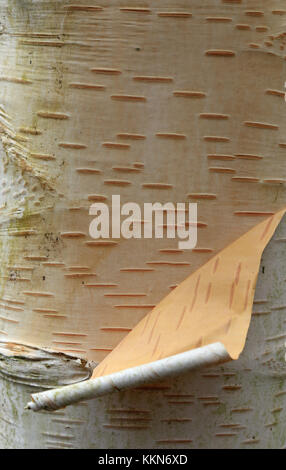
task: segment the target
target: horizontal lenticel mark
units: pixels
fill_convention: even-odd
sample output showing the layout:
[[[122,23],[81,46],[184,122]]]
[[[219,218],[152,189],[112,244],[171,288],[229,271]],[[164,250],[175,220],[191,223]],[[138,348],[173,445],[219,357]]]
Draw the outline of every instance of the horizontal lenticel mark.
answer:
[[[190,193],[192,194],[187,194],[187,197],[194,199],[205,199],[212,200],[217,198],[216,194],[206,193]]]
[[[275,15],[282,15],[286,14],[286,10],[272,10],[272,11],[271,13]]]
[[[178,140],[181,140],[186,139],[186,135],[177,133],[164,133],[160,132],[162,133],[156,133],[156,136],[162,138]]]
[[[131,173],[137,173],[141,171],[141,169],[140,168],[130,167],[115,167],[115,166],[111,168],[113,171]]]
[[[239,159],[254,160],[260,160],[264,158],[263,156],[250,154],[235,154],[235,157]]]
[[[71,11],[84,11],[88,12],[91,11],[93,12],[98,11],[102,11],[104,7],[100,6],[82,5],[64,5],[63,8],[64,8]]]
[[[236,211],[235,210],[234,215],[241,216],[260,216],[270,216],[275,214],[272,212],[254,211]]]
[[[39,117],[53,119],[61,120],[65,120],[69,118],[69,115],[62,113],[53,112],[43,111],[38,111],[37,114]]]
[[[271,89],[267,89],[265,93],[267,94],[276,96],[284,98],[285,96],[285,92],[283,91]]]
[[[78,232],[74,231],[76,232],[61,232],[60,235],[62,238],[82,238],[86,236],[86,234],[82,232]]]
[[[111,180],[104,180],[104,184],[106,185],[121,186],[127,186],[131,184],[131,182],[126,180],[113,180],[109,179]]]
[[[127,12],[146,13],[150,13],[152,11],[148,8],[132,7],[122,7],[121,6],[120,11]]]
[[[120,272],[150,272],[155,270],[151,268],[147,268],[143,267],[145,268],[129,267],[131,268],[122,268],[121,267]]]
[[[211,22],[220,22],[224,23],[228,22],[232,22],[232,18],[228,17],[206,17],[206,21]]]
[[[105,201],[107,198],[108,197],[104,195],[94,194],[90,194],[92,195],[88,195],[88,200],[91,201]]]
[[[173,95],[177,97],[194,98],[202,98],[206,97],[206,93],[205,92],[197,91],[179,90],[175,90],[174,92],[173,90]]]
[[[251,177],[242,177],[236,176],[238,177],[232,177],[232,181],[241,182],[246,182],[257,183],[261,180],[259,178]]]
[[[117,69],[107,68],[90,68],[91,72],[94,72],[99,74],[110,75],[118,75],[122,73],[121,71]]]
[[[192,13],[188,12],[159,12],[156,14],[160,17],[168,17],[183,18],[187,18],[192,17]]]
[[[130,144],[121,143],[115,142],[103,142],[102,145],[104,147],[112,149],[112,148],[119,149],[128,149],[130,148]]]
[[[250,11],[245,11],[245,15],[248,16],[256,16],[254,17],[260,16],[258,17],[264,16],[264,12],[262,11],[258,11],[248,10]]]
[[[40,160],[47,161],[51,161],[56,159],[54,155],[42,154],[36,153],[32,153],[30,154],[31,158],[34,158]]]
[[[58,144],[58,146],[67,149],[84,149],[88,147],[84,144],[76,143],[68,143],[62,142]]]
[[[210,142],[228,142],[231,140],[227,137],[217,136],[204,136],[204,140]]]
[[[208,159],[225,160],[234,160],[235,158],[236,157],[232,155],[218,154],[209,154],[208,157]]]
[[[272,124],[259,122],[251,121],[245,121],[244,124],[249,127],[251,127],[263,129],[278,130],[279,128],[279,126]]]
[[[229,119],[229,115],[218,113],[202,113],[198,116],[201,118],[206,119],[219,119],[224,120]]]
[[[138,140],[142,140],[146,139],[146,136],[141,134],[129,133],[118,133],[117,136],[119,138],[125,139]]]
[[[93,168],[77,168],[76,171],[81,174],[100,174],[101,172],[101,170]]]
[[[118,245],[119,242],[117,242],[110,240],[96,240],[92,241],[89,241],[85,242],[85,245],[92,247],[110,247]]]
[[[153,76],[135,76],[134,75],[133,80],[137,81],[150,82],[158,83],[171,82],[173,81],[173,78],[171,77]]]
[[[37,297],[54,297],[54,294],[52,293],[47,292],[31,291],[23,291],[22,293],[25,295]]]
[[[243,30],[249,30],[251,29],[250,25],[246,24],[237,24],[236,27],[236,29]]]
[[[96,90],[104,90],[106,87],[103,85],[96,84],[82,83],[71,83],[68,85],[70,88],[79,89]]]
[[[277,184],[281,184],[286,183],[286,179],[273,178],[271,179],[264,179],[263,182],[266,183]]]
[[[210,172],[219,173],[225,173],[227,174],[236,173],[236,170],[231,168],[217,167],[210,167],[209,170]]]
[[[147,98],[143,96],[131,95],[111,95],[111,99],[113,100],[131,102],[143,102],[148,101],[145,99]]]
[[[143,189],[144,188],[155,189],[172,189],[174,185],[162,183],[144,183],[146,184],[142,184]]]
[[[206,56],[216,56],[231,57],[235,56],[235,52],[231,50],[207,50],[205,53]]]

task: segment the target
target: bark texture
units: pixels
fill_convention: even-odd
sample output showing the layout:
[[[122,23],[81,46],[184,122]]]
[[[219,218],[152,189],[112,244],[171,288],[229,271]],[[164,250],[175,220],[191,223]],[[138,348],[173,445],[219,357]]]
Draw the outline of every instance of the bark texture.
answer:
[[[283,225],[279,242],[273,242],[258,287],[252,327],[246,350],[239,362],[190,376],[186,379],[71,407],[54,415],[44,413],[36,416],[23,410],[30,393],[37,391],[36,377],[62,360],[61,372],[69,384],[85,377],[90,367],[73,359],[67,368],[66,356],[53,356],[57,352],[100,362],[161,298],[218,251],[285,204],[285,109],[283,84],[286,76],[284,41],[284,6],[282,1],[214,0],[205,4],[198,0],[188,0],[130,3],[119,0],[95,2],[51,0],[2,0],[0,7],[0,122],[1,128],[0,211],[0,339],[13,345],[1,351],[1,413],[0,446],[7,448],[65,447],[86,448],[157,447],[285,447],[283,412],[285,393],[284,334],[283,314],[285,310],[283,256],[285,256]],[[123,202],[199,201],[199,245],[194,252],[179,252],[176,240],[121,240],[102,243],[89,239],[89,204],[99,201],[110,203],[112,194],[120,194]],[[19,370],[19,345],[36,360],[22,359],[23,370],[35,372],[26,384]],[[40,387],[55,385],[57,373],[40,382]]]

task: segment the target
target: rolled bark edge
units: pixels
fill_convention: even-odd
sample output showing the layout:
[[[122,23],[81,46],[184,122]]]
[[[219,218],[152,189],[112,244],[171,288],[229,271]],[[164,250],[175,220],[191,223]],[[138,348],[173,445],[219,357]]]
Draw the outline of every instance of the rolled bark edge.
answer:
[[[194,349],[152,362],[120,371],[111,374],[58,388],[30,395],[32,399],[25,408],[35,411],[45,410],[49,411],[53,411],[84,400],[88,400],[108,394],[117,391],[125,390],[149,383],[155,382],[187,372],[193,370],[230,361],[231,358],[224,345],[220,342],[216,342],[199,348]]]

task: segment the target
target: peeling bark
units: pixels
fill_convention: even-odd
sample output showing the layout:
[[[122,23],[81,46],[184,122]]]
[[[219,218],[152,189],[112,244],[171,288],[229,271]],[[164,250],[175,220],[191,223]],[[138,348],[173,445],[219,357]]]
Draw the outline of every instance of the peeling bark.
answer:
[[[133,7],[118,0],[102,1],[99,6],[60,0],[2,0],[0,6],[0,140],[0,308],[0,448],[104,448],[173,446],[178,447],[283,447],[286,443],[282,410],[285,405],[285,370],[282,315],[285,269],[278,264],[285,255],[284,245],[275,245],[266,270],[275,273],[262,284],[250,335],[251,343],[239,364],[213,369],[204,375],[196,374],[160,387],[72,406],[63,412],[31,414],[23,409],[30,396],[42,388],[66,384],[89,377],[92,366],[84,363],[89,358],[99,363],[146,313],[146,308],[157,303],[190,273],[221,249],[256,224],[257,218],[249,216],[249,211],[269,210],[279,210],[285,203],[284,175],[285,153],[285,110],[283,83],[286,76],[284,18],[280,0],[261,1],[257,12],[253,11],[253,1],[233,2],[212,1],[205,5],[199,0],[160,1]],[[180,254],[170,242],[153,241],[131,244],[121,240],[108,247],[88,244],[89,205],[95,201],[111,201],[111,195],[121,189],[126,200],[201,200],[200,227],[202,252]],[[136,294],[139,303],[125,301]]]
[[[54,352],[16,343],[12,343],[0,342],[0,375],[3,379],[20,384],[28,385],[33,387],[46,388],[52,388],[86,380],[91,376],[94,366],[82,359],[58,352]]]

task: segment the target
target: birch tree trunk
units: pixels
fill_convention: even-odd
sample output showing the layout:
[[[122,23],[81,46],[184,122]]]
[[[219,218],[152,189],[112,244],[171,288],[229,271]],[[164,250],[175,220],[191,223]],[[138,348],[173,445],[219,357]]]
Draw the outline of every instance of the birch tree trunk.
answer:
[[[285,376],[285,336],[281,334],[285,309],[285,292],[283,282],[285,278],[285,251],[280,240],[285,238],[286,225],[285,220],[266,250],[261,265],[254,307],[255,314],[248,337],[246,347],[239,360],[222,366],[194,373],[158,385],[112,395],[76,405],[53,413],[46,412],[32,413],[24,408],[31,394],[50,386],[62,385],[87,378],[90,372],[89,366],[41,352],[15,349],[16,356],[7,357],[8,351],[1,348],[0,409],[0,449],[44,449],[75,449],[170,448],[176,449],[199,448],[286,448],[284,411],[286,391]]]
[[[262,200],[273,210],[281,209],[286,193],[261,184],[257,190],[244,186],[237,190],[233,185],[257,180],[257,167],[245,170],[243,159],[236,160],[236,167],[208,167],[206,161],[197,163],[195,173],[186,156],[206,154],[226,159],[233,153],[254,159],[274,142],[264,135],[252,139],[253,147],[249,150],[247,129],[238,130],[238,123],[245,121],[245,108],[253,112],[251,123],[257,123],[256,115],[271,112],[271,116],[283,115],[282,102],[267,101],[261,111],[259,91],[264,94],[270,76],[274,91],[282,87],[280,78],[285,70],[280,25],[273,21],[273,11],[282,11],[280,1],[262,2],[266,17],[273,28],[274,53],[268,57],[276,72],[273,79],[263,60],[271,32],[261,24],[261,15],[249,14],[245,25],[245,11],[253,11],[253,2],[215,1],[210,5],[202,5],[200,0],[160,1],[156,7],[146,2],[103,1],[99,4],[80,0],[76,3],[60,0],[2,0],[0,7],[0,112],[1,148],[0,177],[0,448],[195,448],[284,447],[283,407],[285,403],[284,323],[284,244],[273,241],[266,254],[259,280],[253,322],[245,351],[239,361],[207,371],[188,374],[185,378],[72,406],[58,412],[34,414],[23,409],[31,394],[36,391],[87,379],[95,366],[158,301],[189,274],[225,246],[258,222],[250,217],[239,223],[231,223],[234,206],[246,213]],[[90,203],[98,201],[110,202],[112,194],[121,194],[122,202],[183,201],[197,197],[198,187],[204,198],[200,228],[210,230],[202,234],[197,253],[180,253],[175,241],[94,241],[88,236]],[[189,78],[204,57],[221,55],[205,52],[217,48],[214,38],[218,38],[218,48],[224,51],[223,60],[229,60],[229,49],[237,46],[239,62],[226,76],[225,62],[203,69]],[[245,180],[225,185],[208,175],[236,172]],[[263,176],[280,177],[281,165],[265,161]],[[224,200],[223,215],[217,220],[219,209],[213,202],[216,196]],[[245,75],[238,77],[243,65],[250,59],[253,68],[245,66]],[[226,129],[225,121],[232,112],[236,117]],[[253,60],[253,42],[261,48]],[[278,163],[282,161],[283,143],[281,137]],[[248,39],[238,35],[243,31],[250,31]],[[278,238],[284,240],[285,221]],[[205,34],[198,33],[207,23],[209,28]],[[201,103],[206,97],[209,101],[206,109]],[[198,115],[203,128],[196,125]],[[278,94],[268,93],[267,100]],[[234,90],[236,106],[232,107]]]

